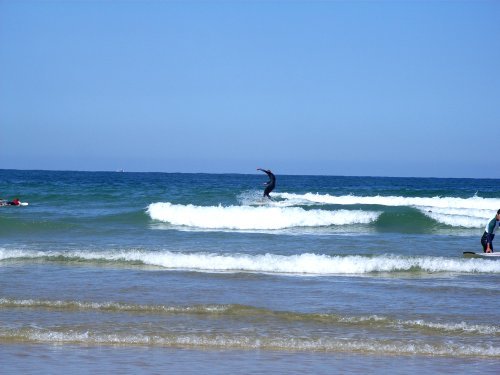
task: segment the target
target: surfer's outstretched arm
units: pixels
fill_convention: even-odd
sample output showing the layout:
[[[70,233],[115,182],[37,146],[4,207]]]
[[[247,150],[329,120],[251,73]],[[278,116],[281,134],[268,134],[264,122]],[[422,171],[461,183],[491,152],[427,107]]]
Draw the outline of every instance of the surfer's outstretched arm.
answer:
[[[272,170],[266,170],[261,168],[257,168],[257,170],[263,171],[265,173],[269,176],[271,180],[275,178],[274,174],[270,171]]]

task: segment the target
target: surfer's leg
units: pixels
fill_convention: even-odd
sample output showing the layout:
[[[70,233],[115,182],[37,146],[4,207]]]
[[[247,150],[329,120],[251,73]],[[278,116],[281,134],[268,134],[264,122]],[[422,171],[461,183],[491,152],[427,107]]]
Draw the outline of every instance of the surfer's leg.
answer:
[[[269,194],[273,189],[271,186],[267,186],[264,191],[264,192],[263,196],[266,197],[268,197],[270,200],[271,198]]]
[[[487,246],[487,236],[488,236],[487,232],[484,232],[483,236],[481,238],[481,244],[483,248],[483,252],[486,252]]]

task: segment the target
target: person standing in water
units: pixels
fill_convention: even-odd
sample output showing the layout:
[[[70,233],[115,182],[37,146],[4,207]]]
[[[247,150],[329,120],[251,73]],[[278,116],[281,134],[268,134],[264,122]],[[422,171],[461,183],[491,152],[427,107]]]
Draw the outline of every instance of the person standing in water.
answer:
[[[481,243],[483,247],[483,251],[486,253],[490,253],[493,252],[493,247],[492,243],[493,239],[495,236],[496,229],[500,226],[500,208],[497,212],[496,216],[491,220],[489,222],[486,226],[485,231],[482,237],[481,238]]]
[[[266,187],[264,191],[263,196],[268,198],[271,199],[270,195],[269,194],[275,187],[276,179],[275,175],[270,171],[272,170],[265,170],[261,168],[258,168],[256,169],[262,171],[268,175],[269,179],[269,181],[265,183]]]

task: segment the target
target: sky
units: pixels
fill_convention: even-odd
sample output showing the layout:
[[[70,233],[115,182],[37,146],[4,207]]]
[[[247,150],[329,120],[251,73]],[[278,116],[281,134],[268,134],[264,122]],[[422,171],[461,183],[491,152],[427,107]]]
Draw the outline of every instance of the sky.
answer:
[[[44,1],[0,0],[0,169],[99,170],[229,173],[256,173],[256,167],[270,168],[278,174],[500,178],[500,1],[108,1]]]

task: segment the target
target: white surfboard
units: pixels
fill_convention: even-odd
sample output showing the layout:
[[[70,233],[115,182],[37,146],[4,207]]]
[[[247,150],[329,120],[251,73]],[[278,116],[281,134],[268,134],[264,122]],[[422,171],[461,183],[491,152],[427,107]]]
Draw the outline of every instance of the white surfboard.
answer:
[[[496,259],[500,259],[500,252],[487,253],[481,252],[480,253],[464,251],[463,254],[464,257],[469,258],[477,258]]]

